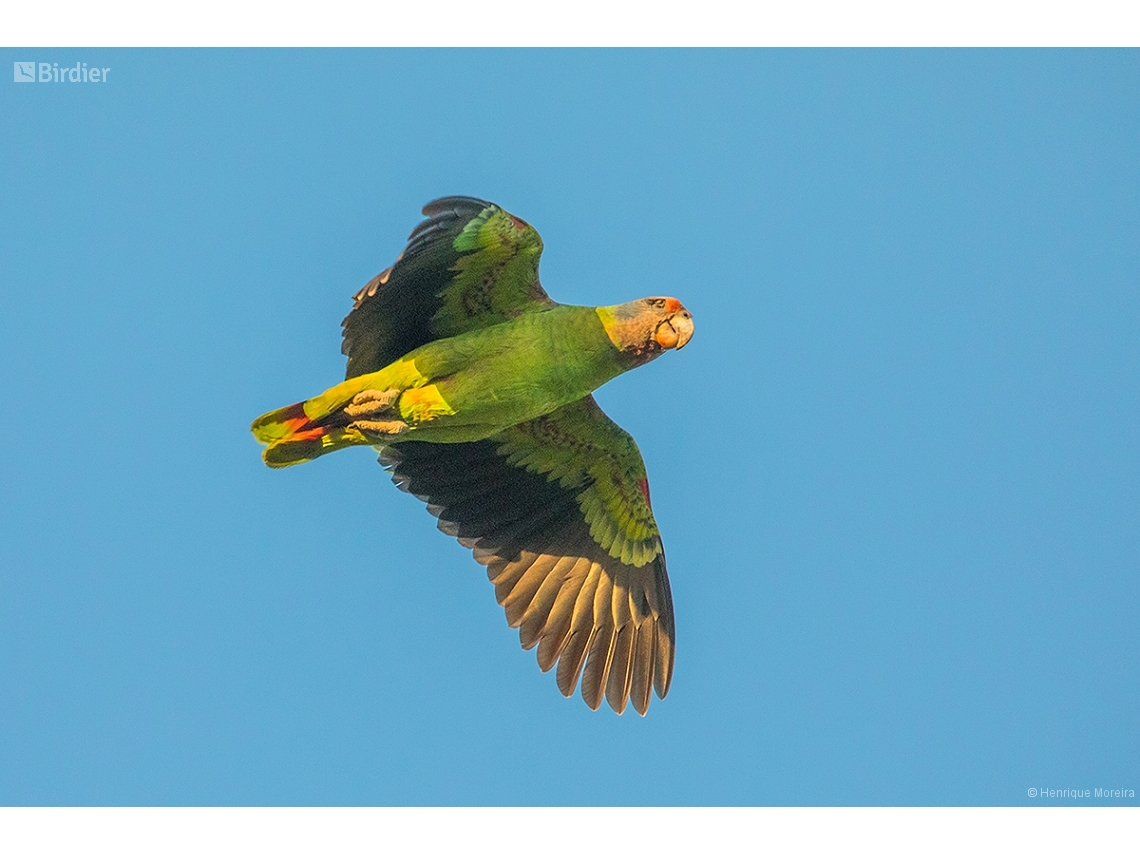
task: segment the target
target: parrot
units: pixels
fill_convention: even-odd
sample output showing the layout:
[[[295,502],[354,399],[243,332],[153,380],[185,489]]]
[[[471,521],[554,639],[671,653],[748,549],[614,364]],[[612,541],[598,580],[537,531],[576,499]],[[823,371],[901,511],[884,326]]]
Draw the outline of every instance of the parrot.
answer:
[[[570,698],[581,680],[581,697],[593,711],[605,700],[619,715],[631,704],[644,717],[653,691],[663,700],[671,685],[675,654],[674,611],[661,536],[653,516],[645,464],[634,439],[603,412],[591,394],[606,381],[688,344],[694,329],[692,314],[674,297],[651,297],[601,308],[558,304],[547,295],[537,276],[543,243],[536,228],[493,203],[464,195],[430,201],[397,261],[362,287],[342,325],[342,352],[347,358],[346,380],[311,398],[261,415],[251,426],[269,468],[286,468],[350,446],[371,446],[398,487],[424,501],[443,532],[456,538],[486,570],[510,627],[518,629],[523,649],[534,649],[542,672],[555,668],[558,690]]]

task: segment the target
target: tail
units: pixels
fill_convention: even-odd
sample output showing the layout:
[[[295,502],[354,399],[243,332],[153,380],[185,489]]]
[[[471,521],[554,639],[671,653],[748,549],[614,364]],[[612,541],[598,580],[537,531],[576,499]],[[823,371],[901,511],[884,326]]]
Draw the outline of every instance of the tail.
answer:
[[[281,468],[309,461],[330,452],[354,445],[369,444],[359,431],[348,429],[344,425],[324,424],[310,419],[306,414],[303,401],[268,413],[253,422],[251,429],[257,440],[267,446],[263,452],[263,461],[272,468]]]

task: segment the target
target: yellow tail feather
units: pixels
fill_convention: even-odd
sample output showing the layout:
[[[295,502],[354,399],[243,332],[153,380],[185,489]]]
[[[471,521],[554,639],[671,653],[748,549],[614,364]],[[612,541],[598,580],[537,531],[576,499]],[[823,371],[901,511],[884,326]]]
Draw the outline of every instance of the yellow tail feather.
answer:
[[[274,442],[263,451],[263,461],[272,468],[281,468],[306,462],[328,453],[354,445],[365,445],[369,444],[359,431],[350,428],[338,427],[317,427]]]

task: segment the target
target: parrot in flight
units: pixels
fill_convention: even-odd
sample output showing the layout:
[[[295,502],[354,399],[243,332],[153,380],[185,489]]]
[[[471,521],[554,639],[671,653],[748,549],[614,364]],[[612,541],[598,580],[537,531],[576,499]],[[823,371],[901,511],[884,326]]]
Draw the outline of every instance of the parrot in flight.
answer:
[[[537,276],[543,243],[536,229],[495,204],[469,197],[445,197],[429,203],[397,261],[360,289],[342,326],[347,379],[313,398],[264,414],[251,425],[268,467],[288,467],[352,445],[373,446],[398,486],[426,502],[442,531],[457,538],[486,569],[511,627],[518,627],[523,648],[535,647],[543,672],[557,665],[556,682],[563,695],[572,697],[580,677],[582,699],[595,711],[604,698],[619,715],[630,701],[641,716],[646,714],[653,689],[663,699],[670,688],[674,664],[674,614],[661,537],[653,516],[645,466],[634,439],[606,416],[590,393],[611,379],[689,342],[694,328],[691,313],[674,297],[652,297],[600,308],[563,305],[550,300]]]

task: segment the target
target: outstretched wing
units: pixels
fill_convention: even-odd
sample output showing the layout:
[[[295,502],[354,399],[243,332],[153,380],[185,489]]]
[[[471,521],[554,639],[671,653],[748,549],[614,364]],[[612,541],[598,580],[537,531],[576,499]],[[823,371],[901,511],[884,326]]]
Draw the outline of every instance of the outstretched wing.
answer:
[[[443,531],[457,537],[487,569],[510,626],[519,628],[524,649],[538,645],[537,658],[543,672],[557,664],[557,685],[564,695],[572,696],[581,674],[581,697],[596,710],[604,697],[619,714],[630,699],[639,713],[646,714],[653,687],[663,699],[670,686],[674,661],[673,607],[660,536],[652,515],[644,464],[635,442],[588,397],[480,442],[447,444],[406,441],[385,448],[380,456],[398,486],[426,501]]]
[[[410,235],[408,244],[394,265],[378,275],[356,294],[354,308],[344,320],[342,352],[348,356],[347,378],[377,371],[412,350],[431,341],[509,320],[525,312],[545,310],[556,305],[543,291],[537,275],[543,244],[535,229],[494,204],[469,197],[445,197],[423,207],[424,219]]]

